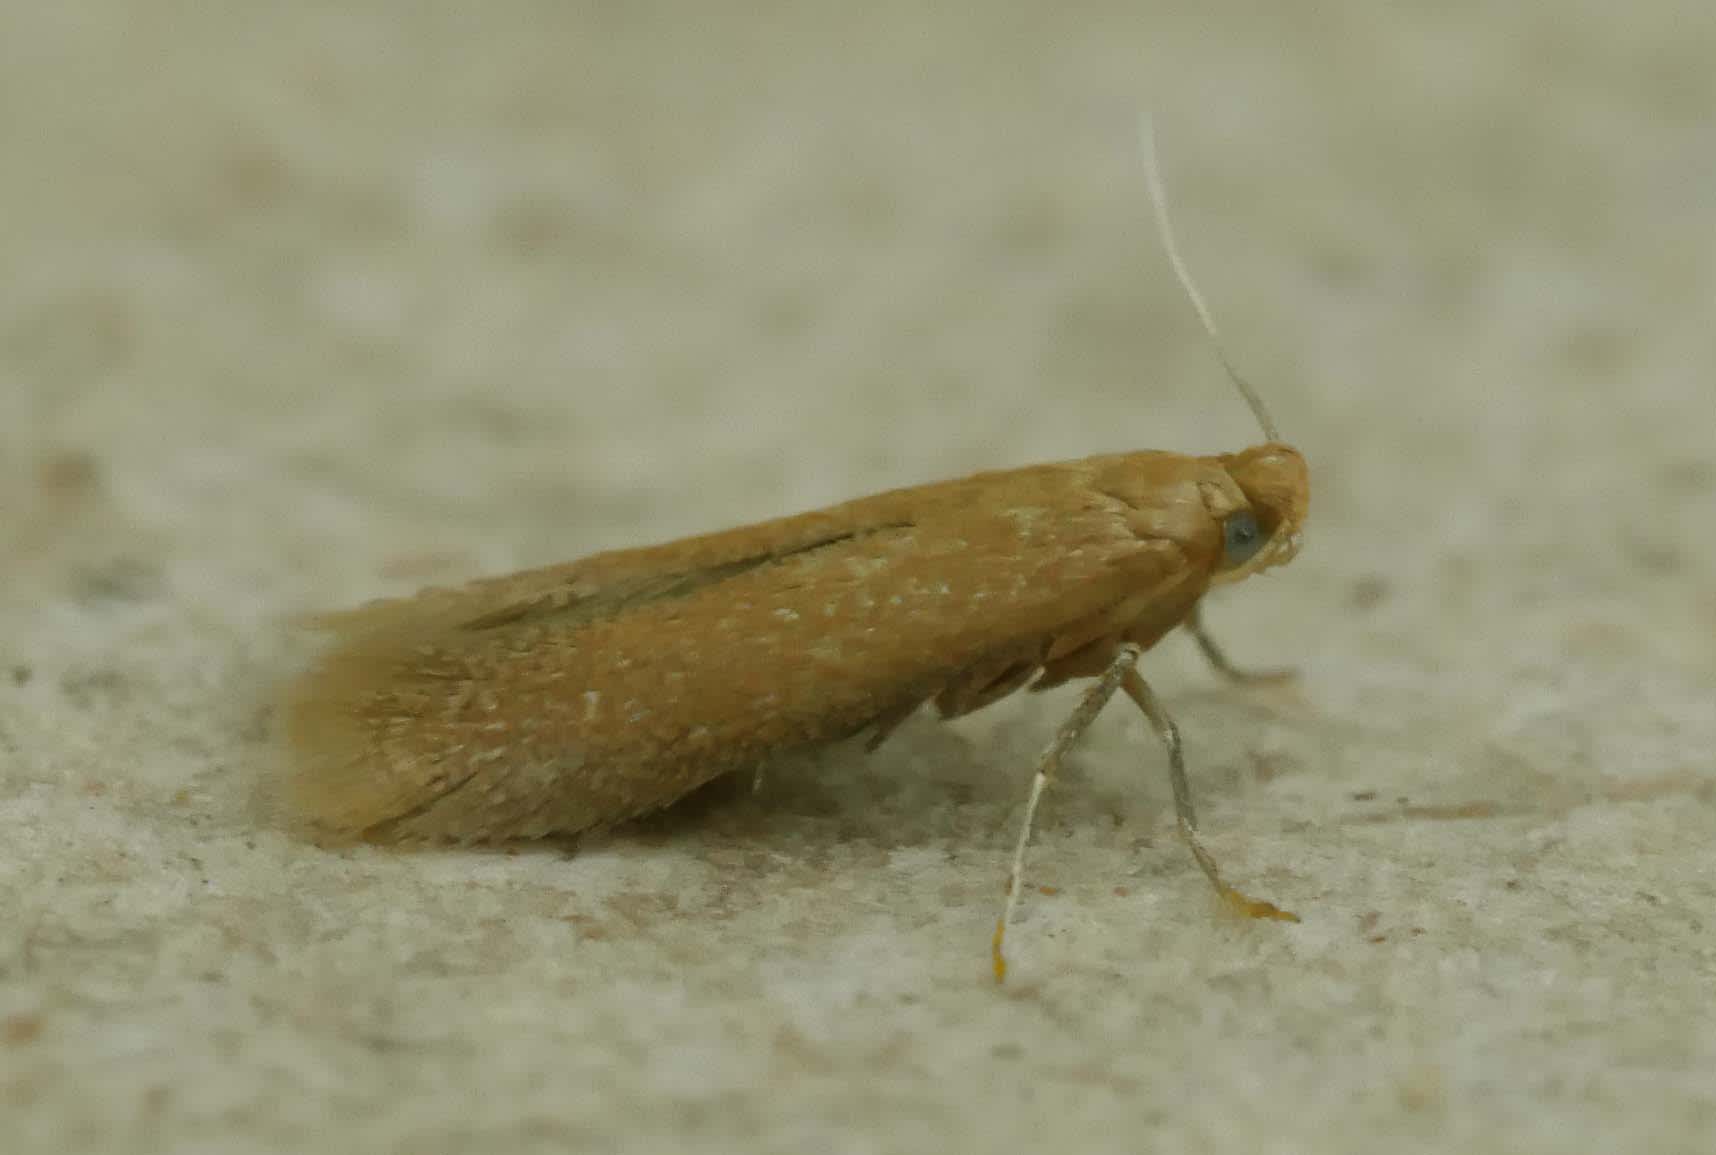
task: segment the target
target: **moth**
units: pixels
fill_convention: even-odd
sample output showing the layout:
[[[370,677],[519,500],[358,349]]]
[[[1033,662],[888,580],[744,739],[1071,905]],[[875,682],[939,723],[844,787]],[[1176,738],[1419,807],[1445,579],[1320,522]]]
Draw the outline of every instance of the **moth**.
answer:
[[[317,619],[337,640],[287,691],[283,714],[293,763],[286,794],[298,816],[323,834],[386,842],[490,843],[605,828],[665,806],[714,778],[865,732],[872,750],[923,704],[955,719],[1017,692],[1094,679],[1038,760],[991,949],[995,979],[1005,977],[1004,932],[1019,897],[1026,848],[1037,803],[1067,750],[1117,690],[1137,704],[1165,745],[1179,831],[1217,892],[1253,917],[1294,917],[1228,887],[1200,840],[1177,727],[1137,667],[1140,655],[1177,627],[1189,631],[1220,672],[1242,679],[1203,626],[1198,607],[1209,590],[1289,562],[1299,549],[1309,494],[1306,461],[1280,439],[1258,395],[1231,369],[1210,315],[1179,258],[1146,125],[1146,169],[1164,247],[1232,379],[1264,427],[1263,444],[1214,457],[1145,450],[988,473],[886,492],[795,516],[382,601]]]

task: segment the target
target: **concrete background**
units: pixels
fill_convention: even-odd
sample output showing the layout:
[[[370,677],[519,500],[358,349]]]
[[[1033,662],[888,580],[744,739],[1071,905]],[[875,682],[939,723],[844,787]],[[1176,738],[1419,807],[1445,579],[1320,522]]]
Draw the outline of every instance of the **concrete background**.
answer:
[[[1716,765],[1716,338],[1716,19],[1707,3],[1192,5],[792,4],[206,5],[89,0],[0,11],[0,1121],[6,1151],[1415,1151],[1708,1150],[1716,1127]],[[874,757],[848,748],[598,840],[487,853],[317,850],[259,822],[252,799],[278,762],[270,695],[313,652],[292,614],[783,513],[894,484],[1120,448],[1233,449],[1252,440],[1152,237],[1131,131],[1143,105],[1155,109],[1184,245],[1234,349],[1315,471],[1307,549],[1290,568],[1221,596],[1210,617],[1237,657],[1303,669],[1294,691],[1225,687],[1174,637],[1146,662],[1185,730],[1209,839],[1235,879],[1301,913],[1297,927],[1224,918],[1170,830],[1160,753],[1131,709],[1106,713],[1044,809],[1006,989],[988,983],[987,943],[1030,762],[1072,697],[1017,698],[948,727],[917,717]]]

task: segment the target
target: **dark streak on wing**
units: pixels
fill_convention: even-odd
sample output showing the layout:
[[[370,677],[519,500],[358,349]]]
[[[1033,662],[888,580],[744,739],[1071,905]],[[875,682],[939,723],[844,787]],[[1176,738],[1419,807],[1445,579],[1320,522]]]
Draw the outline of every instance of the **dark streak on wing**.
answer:
[[[558,625],[578,625],[619,615],[645,605],[682,598],[768,566],[889,531],[914,528],[910,521],[895,521],[828,535],[784,550],[756,554],[720,564],[661,575],[649,575],[605,586],[583,597],[570,600],[560,592],[506,604],[458,625],[459,631],[480,632],[525,622],[553,620]]]

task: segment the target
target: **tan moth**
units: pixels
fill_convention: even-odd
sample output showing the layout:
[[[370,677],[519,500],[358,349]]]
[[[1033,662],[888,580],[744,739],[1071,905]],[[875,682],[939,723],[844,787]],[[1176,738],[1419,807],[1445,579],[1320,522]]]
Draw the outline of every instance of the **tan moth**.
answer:
[[[809,513],[387,600],[318,619],[338,640],[286,693],[285,723],[294,761],[286,792],[297,815],[323,834],[379,841],[501,842],[605,827],[665,806],[715,777],[867,731],[871,748],[925,702],[952,719],[1020,690],[1095,679],[1038,760],[991,949],[996,977],[1004,978],[1003,933],[1017,901],[1034,810],[1065,752],[1117,690],[1137,704],[1165,745],[1179,828],[1203,872],[1227,901],[1254,917],[1294,917],[1228,887],[1199,839],[1176,726],[1136,666],[1142,652],[1183,626],[1222,673],[1243,680],[1202,626],[1198,606],[1208,590],[1289,561],[1296,553],[1308,503],[1308,473],[1301,454],[1281,442],[1258,396],[1229,366],[1213,322],[1177,251],[1146,121],[1146,169],[1164,248],[1230,376],[1260,421],[1266,442],[1236,453],[1200,457],[1145,450],[989,473],[882,493]]]

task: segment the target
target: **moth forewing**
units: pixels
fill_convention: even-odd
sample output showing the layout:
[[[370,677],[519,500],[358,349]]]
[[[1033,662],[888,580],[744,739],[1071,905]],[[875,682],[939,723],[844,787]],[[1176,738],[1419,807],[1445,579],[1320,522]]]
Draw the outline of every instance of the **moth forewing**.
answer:
[[[683,552],[656,547],[597,555],[577,563],[376,604],[334,619],[343,640],[297,683],[286,705],[287,730],[300,755],[292,795],[298,811],[327,833],[381,839],[490,841],[588,829],[665,805],[706,780],[778,753],[841,738],[931,699],[952,714],[963,697],[991,697],[973,675],[988,671],[1021,685],[1040,669],[1053,681],[1087,648],[1120,631],[1164,634],[1207,587],[1220,564],[1221,530],[1203,507],[1211,487],[1232,485],[1218,460],[1140,453],[979,475],[691,540]]]

